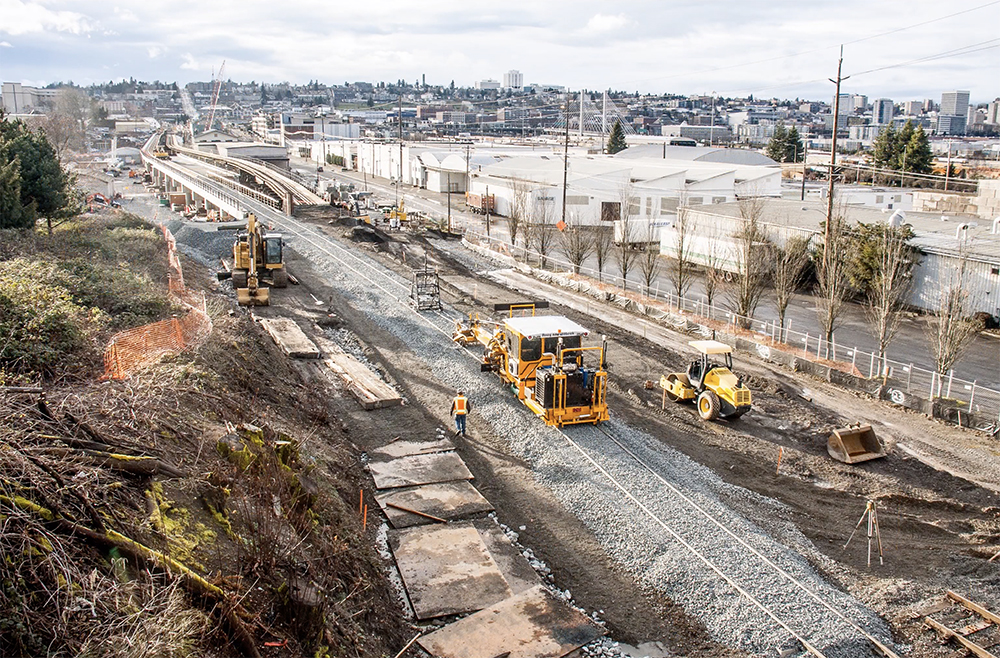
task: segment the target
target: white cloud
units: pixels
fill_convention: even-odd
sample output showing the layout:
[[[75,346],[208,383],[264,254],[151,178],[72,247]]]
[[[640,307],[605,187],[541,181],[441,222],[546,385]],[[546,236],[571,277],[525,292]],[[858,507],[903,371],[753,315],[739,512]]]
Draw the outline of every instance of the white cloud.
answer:
[[[126,8],[124,9],[119,6],[114,7],[114,12],[116,16],[119,20],[123,20],[135,22],[139,19],[136,16],[130,9]]]
[[[586,26],[585,31],[592,34],[612,32],[619,30],[629,25],[632,21],[623,14],[613,15],[607,15],[599,13],[591,17]]]
[[[6,41],[0,41],[0,47],[11,48],[13,48],[12,44]]]
[[[150,59],[155,59],[159,57],[165,53],[166,49],[160,46],[151,46],[147,48],[147,52]]]
[[[183,61],[180,66],[181,69],[186,70],[190,70],[195,71],[200,70],[203,68],[195,58],[189,53],[185,53],[182,57]]]
[[[96,29],[96,23],[86,16],[75,11],[54,11],[37,2],[26,2],[22,0],[0,0],[0,16],[4,17],[0,25],[0,33],[15,35],[51,31],[61,32],[80,35],[88,33]]]

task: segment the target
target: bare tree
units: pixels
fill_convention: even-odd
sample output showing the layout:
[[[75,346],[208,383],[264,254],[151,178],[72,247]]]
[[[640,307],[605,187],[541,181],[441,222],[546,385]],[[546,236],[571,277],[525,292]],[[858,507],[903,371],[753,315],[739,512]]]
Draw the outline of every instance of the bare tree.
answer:
[[[554,212],[551,202],[536,200],[532,219],[528,225],[529,229],[528,241],[530,245],[538,254],[539,267],[545,269],[547,262],[547,258],[554,245],[555,239],[553,232],[552,220]]]
[[[819,323],[827,343],[831,342],[845,304],[852,294],[849,272],[850,265],[849,252],[850,238],[847,223],[844,217],[844,207],[840,205],[832,215],[829,228],[826,232],[830,243],[823,243],[820,252],[822,257],[817,261],[816,273],[818,286],[817,309]]]
[[[725,281],[724,258],[724,247],[721,240],[719,228],[716,224],[708,237],[708,247],[704,256],[704,277],[703,284],[706,300],[709,307],[713,305],[717,293]]]
[[[601,225],[596,228],[593,237],[594,253],[598,271],[598,277],[599,281],[603,282],[603,272],[605,267],[609,260],[614,244],[614,231],[612,226]]]
[[[876,339],[879,361],[884,361],[887,349],[898,331],[912,283],[912,270],[914,266],[914,253],[907,240],[908,232],[883,223],[878,230],[877,262],[866,298],[865,313],[873,335]]]
[[[783,244],[779,245],[777,236],[772,236],[773,270],[772,281],[775,297],[775,306],[778,316],[779,328],[784,331],[787,308],[794,293],[798,291],[802,284],[809,259],[809,248],[810,238],[799,235],[786,238]]]
[[[581,267],[588,257],[594,252],[595,246],[594,234],[583,227],[575,211],[569,214],[567,225],[559,234],[561,251],[572,265],[575,274],[579,274]]]
[[[659,272],[661,263],[659,249],[659,243],[656,239],[655,227],[652,221],[647,221],[645,232],[645,246],[643,251],[638,260],[639,269],[642,275],[646,295],[650,294],[652,284]]]
[[[511,195],[511,207],[507,222],[511,245],[516,246],[518,236],[521,232],[521,229],[529,215],[531,198],[531,190],[529,182],[520,176],[516,174],[510,179]]]
[[[734,267],[733,280],[728,286],[727,295],[731,308],[737,315],[737,324],[747,330],[751,327],[751,320],[766,288],[771,267],[770,245],[763,227],[762,217],[766,206],[766,198],[757,196],[749,196],[738,199],[742,224],[733,236],[733,253]]]
[[[982,322],[970,316],[968,305],[968,294],[965,289],[967,282],[965,247],[960,252],[958,267],[949,269],[942,279],[937,305],[928,328],[928,334],[935,361],[935,369],[939,375],[945,375],[955,364],[982,328]]]
[[[614,254],[622,284],[623,290],[627,289],[627,277],[634,267],[638,254],[634,248],[635,234],[637,221],[634,215],[638,213],[637,200],[633,195],[634,187],[630,180],[626,180],[619,186],[619,203],[620,215],[615,237]]]
[[[670,234],[670,246],[668,252],[669,257],[667,275],[673,287],[673,291],[679,299],[686,295],[694,282],[694,265],[692,261],[692,250],[696,228],[688,207],[679,207]],[[647,274],[644,268],[643,275]]]
[[[62,159],[68,149],[80,149],[83,145],[84,123],[89,113],[90,99],[83,91],[72,87],[59,90],[54,106],[47,114],[41,126],[55,149],[58,157]]]

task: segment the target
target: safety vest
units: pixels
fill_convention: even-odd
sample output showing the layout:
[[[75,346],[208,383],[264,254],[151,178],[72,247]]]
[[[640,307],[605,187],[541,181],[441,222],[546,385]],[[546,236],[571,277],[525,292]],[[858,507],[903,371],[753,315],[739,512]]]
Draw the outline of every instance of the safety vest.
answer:
[[[467,412],[467,401],[466,397],[462,396],[457,396],[454,400],[455,415],[465,415]]]

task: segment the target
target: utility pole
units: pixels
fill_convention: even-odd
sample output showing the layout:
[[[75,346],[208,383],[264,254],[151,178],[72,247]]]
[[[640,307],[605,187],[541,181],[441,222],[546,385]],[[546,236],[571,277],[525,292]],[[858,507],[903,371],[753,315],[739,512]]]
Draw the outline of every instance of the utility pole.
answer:
[[[401,183],[403,167],[403,148],[402,125],[402,96],[400,92],[399,96],[398,115],[399,155],[399,168],[396,184],[396,199],[395,206],[398,213],[399,207],[399,188]]]
[[[843,57],[843,44],[841,46],[836,80],[831,79],[835,84],[835,96],[833,122],[833,132],[831,148],[831,158],[829,170],[828,199],[824,238],[823,262],[824,272],[828,271],[828,263],[831,233],[831,225],[833,216],[834,190],[834,169],[836,162],[837,137],[840,107],[840,95],[841,81],[848,79],[841,76]]]
[[[805,200],[806,174],[806,155],[807,149],[805,140],[803,142],[803,161],[802,180],[800,198],[801,202]]]
[[[584,90],[581,90],[580,97],[579,122],[578,130],[579,134],[579,140],[581,144],[583,140],[584,124],[584,103],[583,96]]]
[[[716,107],[716,93],[714,90],[712,93],[712,109],[710,131],[710,147],[714,146],[714,126]]]
[[[567,182],[568,178],[568,150],[569,128],[569,113],[570,93],[567,89],[566,95],[565,112],[564,114],[566,123],[565,127],[564,150],[564,163],[562,199],[562,206],[561,221],[565,223],[566,215]]]
[[[448,175],[447,207],[448,211],[447,217],[448,225],[448,232],[450,235],[452,226],[451,223],[451,184],[450,179],[451,173],[449,170]]]
[[[944,191],[947,192],[949,186],[951,163],[951,148],[952,144],[949,138],[948,145],[948,150],[946,170],[944,186]]]
[[[607,132],[607,92],[606,89],[603,93],[602,123],[602,154],[605,150],[605,139]]]

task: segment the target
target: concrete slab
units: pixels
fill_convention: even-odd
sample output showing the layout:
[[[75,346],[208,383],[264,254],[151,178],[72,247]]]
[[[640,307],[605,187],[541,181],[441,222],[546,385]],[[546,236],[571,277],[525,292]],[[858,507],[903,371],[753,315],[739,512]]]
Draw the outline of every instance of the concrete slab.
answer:
[[[500,602],[419,639],[418,643],[428,652],[441,658],[494,658],[503,655],[513,658],[557,658],[600,637],[605,632],[585,616],[551,595],[544,587],[538,586]]]
[[[394,505],[421,512],[446,520],[460,519],[478,513],[492,511],[494,507],[467,481],[459,481],[429,484],[412,488],[399,488],[376,493],[376,498],[394,528],[402,528],[436,522],[428,518],[398,509]]]
[[[424,454],[455,450],[455,444],[446,438],[428,441],[410,440],[400,440],[386,445],[371,451],[368,455],[374,460],[381,461],[385,459],[394,458],[411,455]]]
[[[510,541],[494,519],[488,517],[471,521],[473,525],[478,530],[483,541],[515,596],[542,583],[540,578],[528,561]]]
[[[455,452],[444,452],[425,455],[411,455],[384,462],[370,462],[369,468],[378,489],[387,489],[461,480],[472,480],[473,475],[464,462]]]
[[[316,344],[308,338],[295,321],[290,318],[279,317],[275,318],[257,318],[261,325],[268,333],[280,348],[290,357],[298,358],[319,359],[320,351]]]
[[[390,535],[390,545],[417,619],[427,619],[479,610],[510,597],[512,593],[496,563],[492,558],[477,529],[470,524],[440,525],[436,524],[397,531]]]

